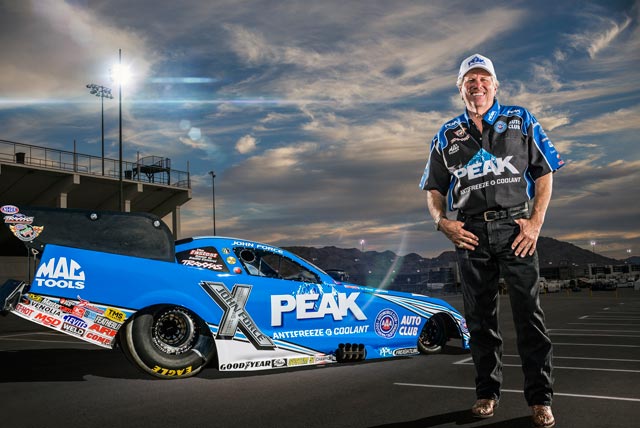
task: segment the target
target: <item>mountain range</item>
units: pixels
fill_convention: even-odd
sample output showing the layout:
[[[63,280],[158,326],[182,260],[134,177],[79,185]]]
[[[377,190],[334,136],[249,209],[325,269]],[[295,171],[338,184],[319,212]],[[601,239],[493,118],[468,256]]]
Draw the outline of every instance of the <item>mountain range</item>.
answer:
[[[446,251],[434,258],[425,258],[416,253],[412,253],[400,256],[391,251],[362,251],[355,248],[345,249],[332,246],[322,248],[296,246],[284,248],[313,263],[324,270],[334,269],[343,270],[353,276],[360,276],[365,272],[376,276],[382,277],[392,271],[398,274],[407,274],[450,266],[456,259],[455,251]],[[635,256],[624,260],[612,259],[584,249],[572,244],[547,237],[540,237],[538,241],[538,254],[541,268],[557,266],[572,266],[577,269],[586,267],[590,264],[603,265],[640,264],[640,257]]]

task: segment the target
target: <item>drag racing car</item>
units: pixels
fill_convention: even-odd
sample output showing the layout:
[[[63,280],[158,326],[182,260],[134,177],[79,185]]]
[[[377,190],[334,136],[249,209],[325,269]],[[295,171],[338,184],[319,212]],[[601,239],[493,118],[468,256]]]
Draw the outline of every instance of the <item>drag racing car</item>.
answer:
[[[106,348],[120,347],[131,361],[146,373],[162,378],[182,378],[195,375],[211,362],[221,371],[273,369],[439,352],[450,338],[459,338],[464,349],[469,347],[469,333],[462,315],[444,301],[425,296],[371,288],[335,280],[320,268],[284,249],[249,240],[214,236],[183,239],[175,242],[168,227],[158,218],[149,214],[20,207],[5,204],[0,211],[13,236],[27,245],[34,278],[28,281],[8,280],[0,289],[0,310]]]

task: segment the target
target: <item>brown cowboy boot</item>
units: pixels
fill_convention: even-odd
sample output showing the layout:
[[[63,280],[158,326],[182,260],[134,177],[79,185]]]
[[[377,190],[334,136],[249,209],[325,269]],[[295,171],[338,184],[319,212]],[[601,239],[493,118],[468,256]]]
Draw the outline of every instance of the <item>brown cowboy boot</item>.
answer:
[[[555,420],[551,410],[551,406],[539,405],[531,405],[532,413],[532,420],[534,428],[551,428],[555,426]]]
[[[494,411],[498,406],[498,401],[494,399],[478,399],[472,407],[471,410],[472,415],[477,418],[489,418],[494,416]]]

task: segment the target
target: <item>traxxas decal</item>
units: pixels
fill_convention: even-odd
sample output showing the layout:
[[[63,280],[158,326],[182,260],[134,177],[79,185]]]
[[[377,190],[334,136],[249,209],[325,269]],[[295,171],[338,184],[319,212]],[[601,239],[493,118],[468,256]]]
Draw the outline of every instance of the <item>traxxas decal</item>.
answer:
[[[252,286],[239,284],[235,284],[231,293],[223,283],[203,281],[200,284],[203,288],[223,310],[224,314],[221,320],[217,335],[217,339],[233,339],[238,328],[243,332],[256,349],[263,350],[277,348],[270,337],[262,333],[245,308]]]

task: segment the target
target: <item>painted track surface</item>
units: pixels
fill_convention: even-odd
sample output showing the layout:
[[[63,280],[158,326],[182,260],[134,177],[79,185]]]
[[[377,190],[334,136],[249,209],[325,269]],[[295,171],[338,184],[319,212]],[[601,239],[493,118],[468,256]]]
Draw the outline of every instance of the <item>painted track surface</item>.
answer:
[[[504,392],[495,418],[479,421],[471,418],[468,410],[475,398],[473,387],[474,374],[469,355],[453,340],[440,355],[300,369],[242,373],[220,373],[214,368],[207,368],[195,378],[173,381],[155,380],[140,372],[126,360],[119,350],[105,350],[38,326],[11,315],[0,319],[0,400],[2,411],[2,427],[79,427],[113,425],[120,427],[401,427],[480,427],[509,428],[530,427],[529,412],[521,392],[523,380],[517,355],[508,297],[501,299],[501,322],[505,344]],[[640,405],[640,292],[622,288],[618,293],[603,292],[560,293],[540,296],[554,344],[555,386],[554,413],[560,427],[630,427]],[[444,298],[461,310],[461,297]]]

